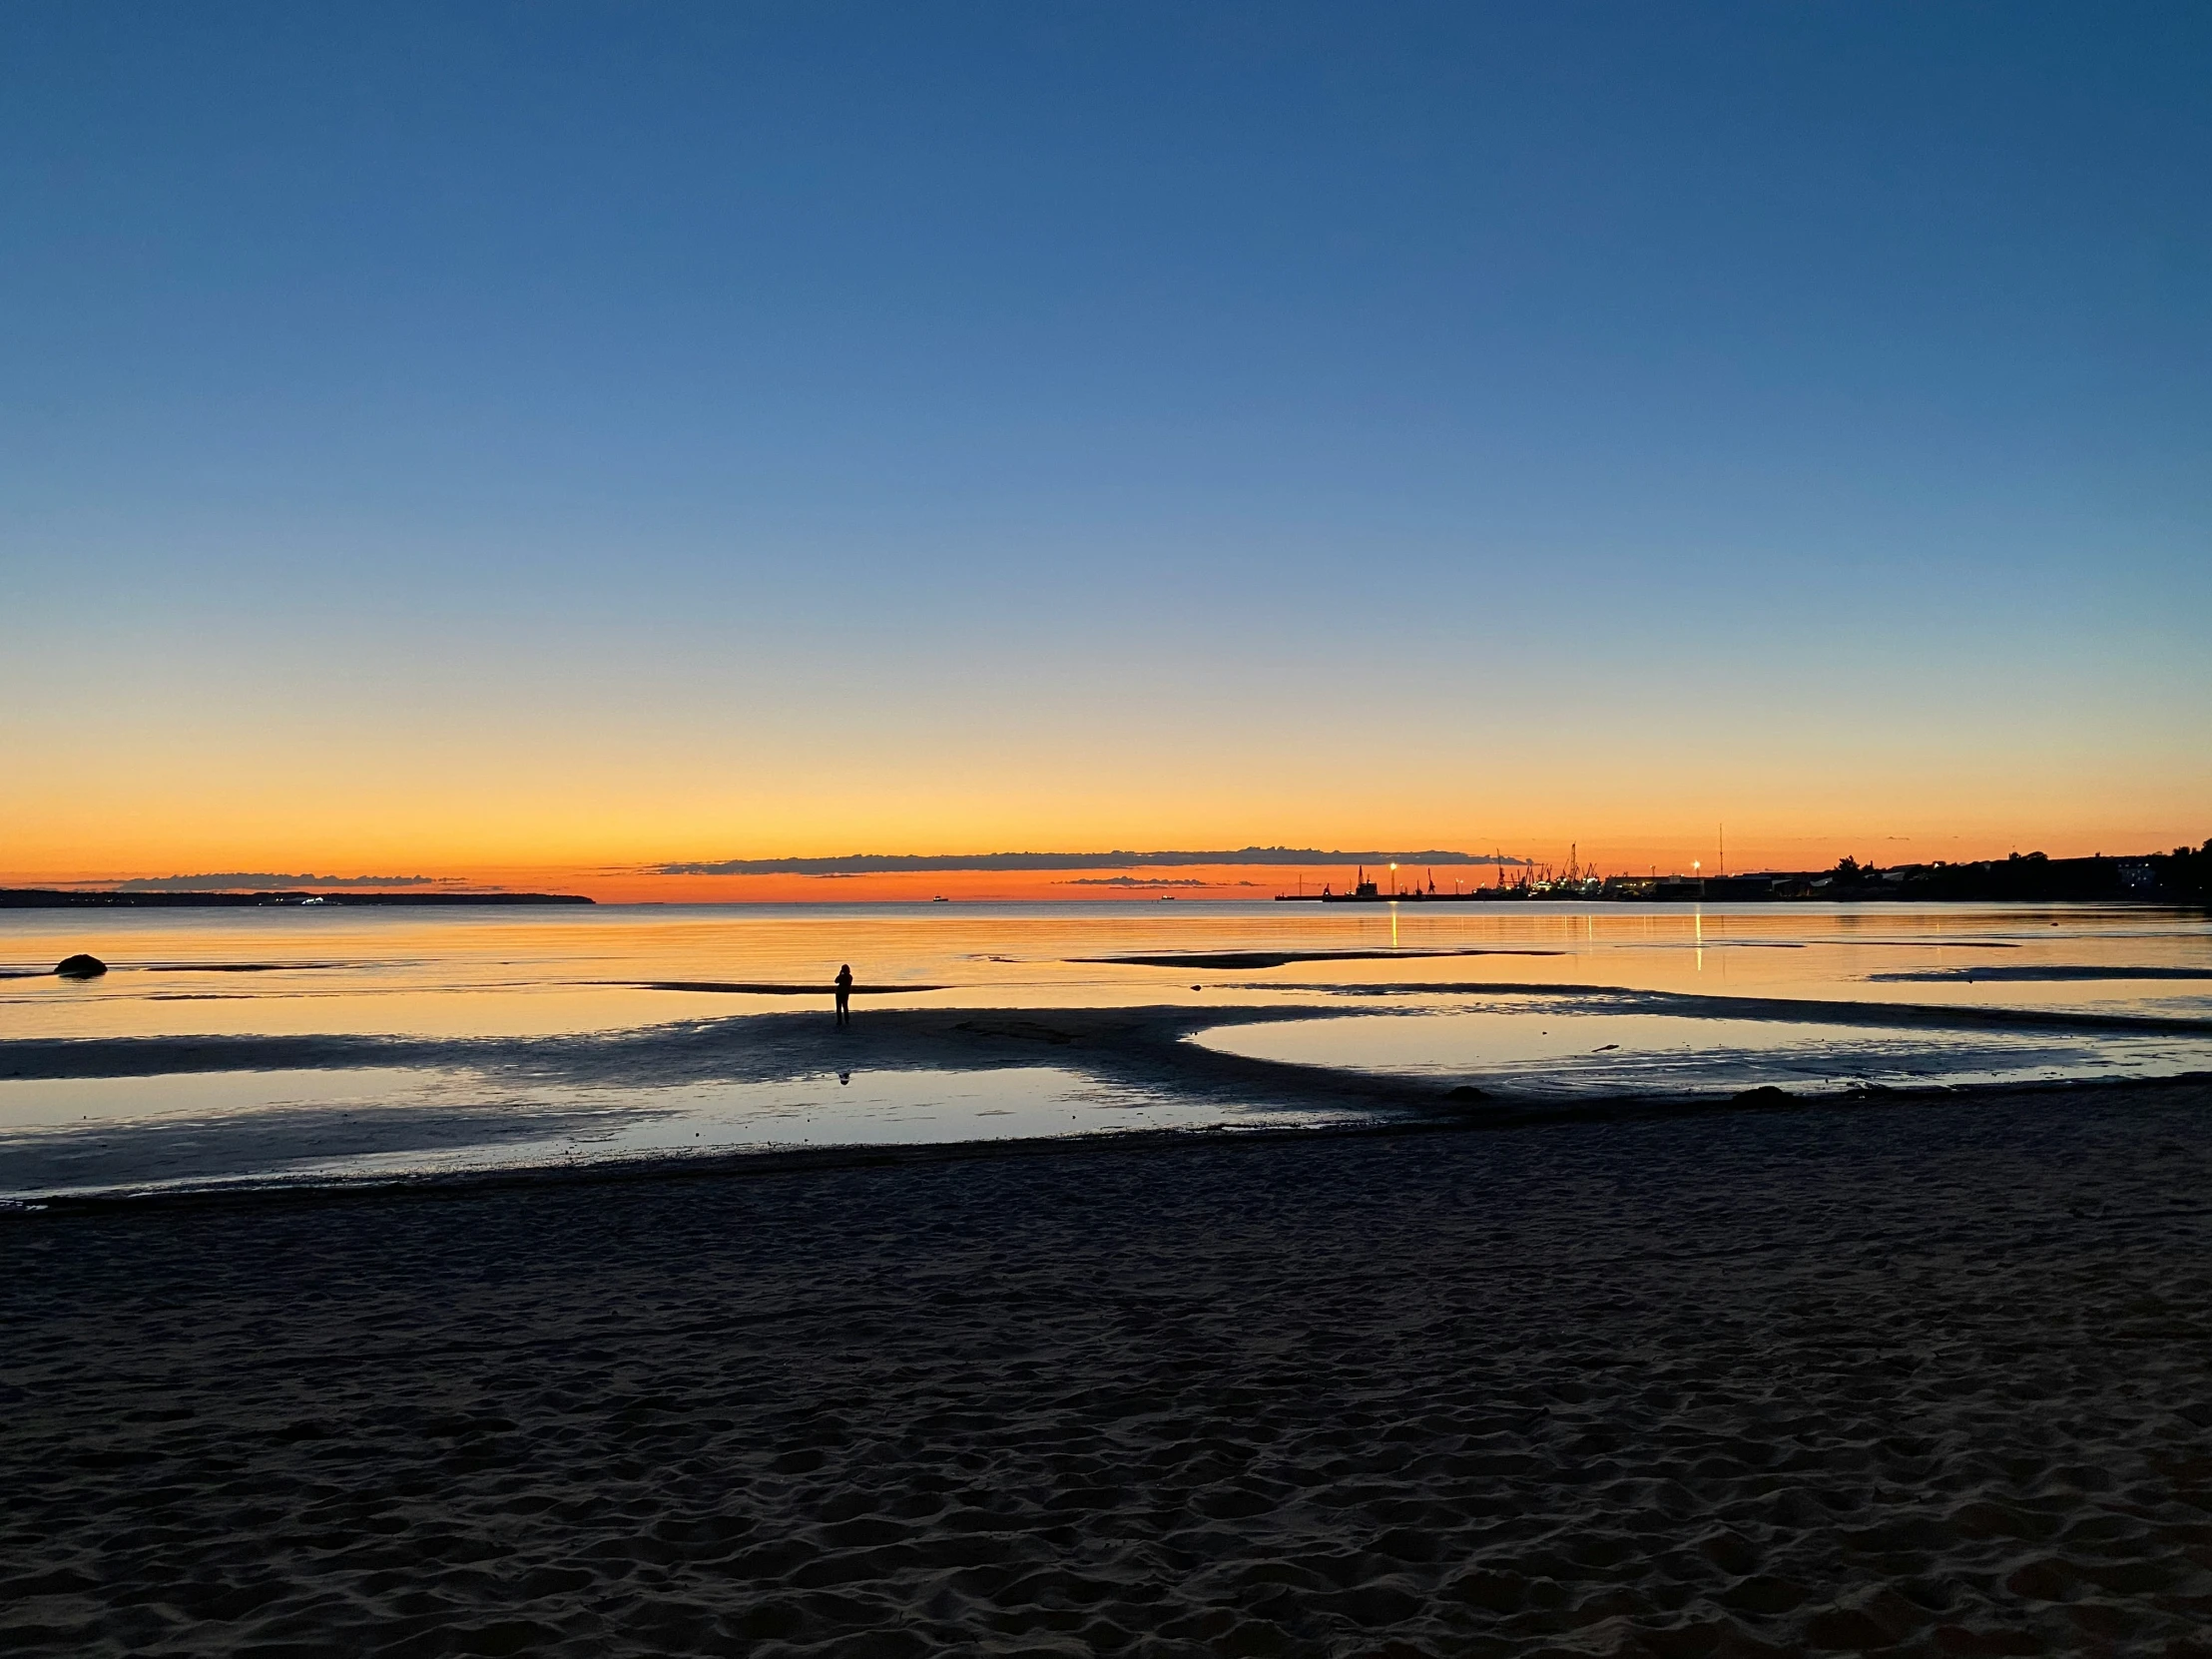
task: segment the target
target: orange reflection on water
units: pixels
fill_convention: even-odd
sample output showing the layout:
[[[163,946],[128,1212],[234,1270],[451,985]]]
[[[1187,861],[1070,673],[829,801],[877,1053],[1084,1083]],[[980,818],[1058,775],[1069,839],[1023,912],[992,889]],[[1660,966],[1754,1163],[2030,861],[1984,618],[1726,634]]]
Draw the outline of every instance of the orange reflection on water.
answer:
[[[1977,968],[2160,966],[2212,970],[2212,927],[2201,914],[2070,907],[1911,906],[1346,905],[1186,902],[634,906],[438,910],[315,908],[0,912],[0,969],[40,975],[0,980],[0,1037],[280,1032],[521,1035],[614,1030],[678,1020],[819,1006],[809,997],[644,988],[655,983],[710,982],[732,986],[819,985],[823,1008],[840,962],[897,1001],[930,1005],[1028,1007],[1281,1000],[1328,1003],[1362,987],[1393,985],[1570,985],[1941,1005],[2152,1008],[2212,1013],[2212,981],[2123,979],[1879,979],[1873,975]],[[1198,967],[1085,960],[1137,953],[1399,951],[1377,958]],[[54,962],[85,949],[114,964],[107,977],[77,984],[50,976]]]

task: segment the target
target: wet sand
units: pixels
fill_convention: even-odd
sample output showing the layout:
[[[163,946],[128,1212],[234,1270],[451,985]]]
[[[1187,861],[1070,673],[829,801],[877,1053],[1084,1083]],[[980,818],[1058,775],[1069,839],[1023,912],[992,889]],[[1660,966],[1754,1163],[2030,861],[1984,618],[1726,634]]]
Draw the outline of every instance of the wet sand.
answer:
[[[710,1173],[70,1206],[0,1216],[1,1646],[14,1653],[1722,1654],[1817,1651],[2212,1653],[2212,1084],[2196,1082],[1619,1118],[785,1158]]]
[[[1368,1011],[1401,995],[1588,997],[1615,1011],[1957,1031],[2032,1031],[2212,1035],[2212,1020],[2199,1015],[1931,1005],[1902,1002],[1679,994],[1600,985],[1470,982],[1270,985],[1272,991],[1311,994],[1315,1002],[1107,1007],[861,1009],[850,1027],[833,1026],[825,1010],[681,1021],[624,1031],[541,1037],[418,1037],[359,1035],[227,1035],[16,1039],[0,1043],[0,1080],[138,1076],[211,1071],[383,1066],[469,1066],[516,1075],[640,1085],[713,1080],[770,1080],[852,1066],[891,1069],[1023,1066],[1045,1058],[1111,1081],[1291,1106],[1351,1101],[1366,1109],[1421,1110],[1436,1091],[1372,1075],[1211,1052],[1186,1040],[1211,1027],[1316,1018],[1319,1013]]]

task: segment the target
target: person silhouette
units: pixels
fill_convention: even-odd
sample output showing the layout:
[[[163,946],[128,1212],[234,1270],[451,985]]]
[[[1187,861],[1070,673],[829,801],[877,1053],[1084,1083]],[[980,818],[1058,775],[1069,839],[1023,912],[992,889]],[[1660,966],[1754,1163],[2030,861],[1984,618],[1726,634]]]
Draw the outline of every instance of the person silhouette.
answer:
[[[849,1013],[848,1000],[853,978],[849,964],[841,965],[835,977],[835,1023],[840,1026],[849,1025]]]

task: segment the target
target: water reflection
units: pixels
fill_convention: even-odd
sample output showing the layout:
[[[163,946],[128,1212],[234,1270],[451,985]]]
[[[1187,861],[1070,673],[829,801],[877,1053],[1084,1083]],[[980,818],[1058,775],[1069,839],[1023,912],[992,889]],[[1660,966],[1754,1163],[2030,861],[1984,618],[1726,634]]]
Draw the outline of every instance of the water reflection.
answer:
[[[2164,1076],[2212,1068],[2212,1027],[2199,1034],[1909,1026],[1624,1011],[1589,999],[1520,996],[1469,1006],[1233,1026],[1202,1032],[1193,1041],[1242,1057],[1390,1075],[1467,1079],[1519,1096],[1705,1093],[1773,1083],[1813,1093],[1862,1088]]]
[[[1913,998],[1940,1004],[2052,1007],[2204,1006],[2209,992],[2180,980],[1975,978],[1975,966],[2212,969],[2212,928],[2201,913],[2076,907],[1768,905],[1733,907],[1513,904],[1422,907],[1187,902],[1182,904],[767,906],[634,906],[533,913],[307,911],[0,912],[0,968],[42,976],[0,980],[0,1038],[312,1032],[519,1036],[623,1029],[673,1021],[807,1006],[791,997],[641,989],[642,982],[822,983],[846,959],[894,1005],[992,1007],[1094,1006],[1186,1002],[1233,985],[1242,999],[1315,1000],[1314,985],[1494,982],[1695,990],[1711,965],[1737,994],[1890,1000],[1898,989],[1874,976],[1926,972]],[[1094,959],[1149,951],[1546,949],[1552,956],[1351,960],[1205,975]],[[103,956],[115,970],[95,982],[58,981],[46,970],[80,948]]]
[[[1777,1080],[1808,1088],[2019,1077],[2141,1075],[2212,1064],[2189,1034],[1890,1032],[1804,1021],[1692,1019],[1598,1007],[1592,988],[1930,1008],[2212,1017],[2212,922],[2199,912],[2056,906],[1288,905],[1186,901],[1149,903],[622,907],[534,912],[307,909],[0,913],[0,1186],[23,1188],[31,1171],[204,1170],[229,1180],[246,1171],[399,1168],[409,1159],[560,1158],[779,1143],[787,1133],[947,1138],[1217,1120],[1233,1107],[1102,1095],[1073,1073],[993,1072],[968,1111],[936,1074],[824,1070],[807,1080],[565,1092],[449,1070],[430,1076],[392,1066],[103,1081],[71,1074],[79,1041],[329,1036],[518,1039],[573,1036],[587,1049],[638,1032],[642,1053],[706,1020],[811,1011],[830,1023],[830,976],[841,960],[881,993],[854,997],[857,1022],[886,1007],[1021,1010],[1230,1004],[1340,1014],[1355,996],[1425,1016],[1301,1019],[1215,1032],[1207,1043],[1241,1055],[1426,1076],[1489,1076],[1524,1092],[1686,1090]],[[49,970],[80,949],[113,964],[104,979],[65,982]],[[819,1002],[762,988],[820,984]],[[619,1086],[629,1060],[609,1060],[599,1074]]]
[[[459,1069],[371,1068],[331,1071],[268,1071],[0,1082],[0,1197],[278,1181],[358,1179],[810,1147],[931,1143],[1240,1124],[1249,1116],[1233,1106],[1193,1104],[1052,1067],[1031,1066],[979,1071],[840,1071],[766,1083],[711,1081],[664,1087],[594,1087],[521,1080]],[[1306,1121],[1311,1115],[1272,1113],[1269,1123]]]

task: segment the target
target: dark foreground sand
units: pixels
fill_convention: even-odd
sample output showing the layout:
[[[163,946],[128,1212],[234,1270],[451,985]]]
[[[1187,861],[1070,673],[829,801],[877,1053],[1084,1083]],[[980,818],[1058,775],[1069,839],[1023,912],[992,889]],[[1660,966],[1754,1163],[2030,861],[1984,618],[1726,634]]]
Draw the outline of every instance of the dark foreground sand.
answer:
[[[1605,1653],[2212,1651],[2212,1087],[2201,1084],[1667,1119],[1066,1149],[716,1176],[44,1212],[0,1218],[0,1648],[12,1653]]]

